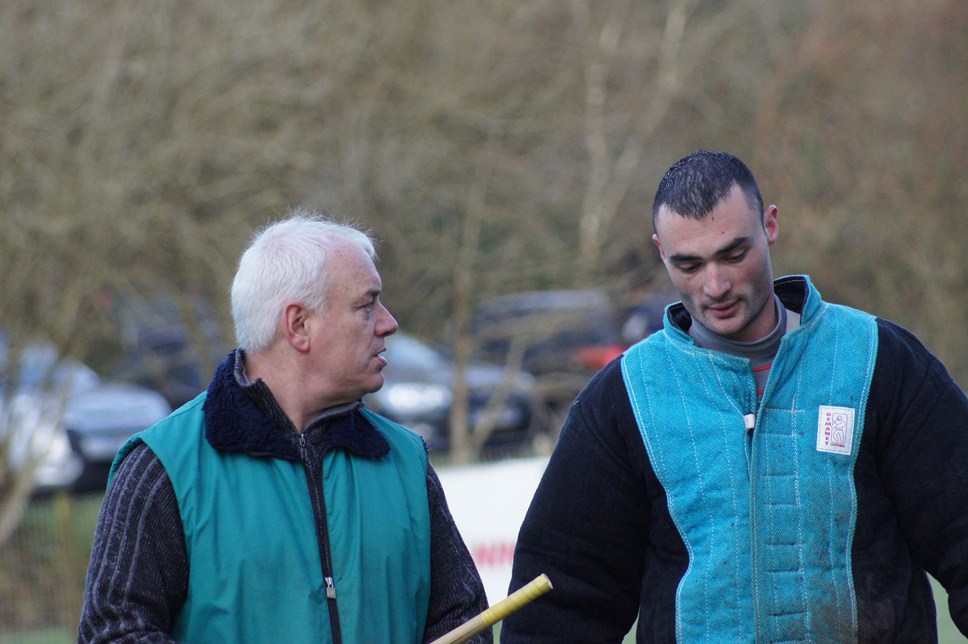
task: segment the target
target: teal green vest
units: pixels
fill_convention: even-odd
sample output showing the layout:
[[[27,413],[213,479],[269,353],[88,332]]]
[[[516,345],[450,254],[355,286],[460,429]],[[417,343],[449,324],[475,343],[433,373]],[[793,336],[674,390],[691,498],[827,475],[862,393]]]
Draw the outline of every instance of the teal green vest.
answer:
[[[748,360],[698,348],[686,334],[666,320],[666,328],[629,350],[622,361],[625,382],[650,463],[667,494],[668,508],[688,552],[690,564],[676,591],[676,624],[678,641],[841,642],[856,640],[857,616],[851,561],[857,499],[853,474],[876,355],[877,335],[875,318],[859,311],[824,303],[811,285],[800,327],[784,336],[759,407],[754,379]]]
[[[167,419],[136,436],[120,453],[114,467],[136,442],[143,441],[159,456],[174,486],[184,527],[190,572],[187,600],[176,620],[175,635],[181,642],[215,642],[331,642],[331,630],[316,527],[302,464],[286,460],[217,453],[203,437],[203,394]],[[430,524],[426,481],[427,457],[421,438],[373,413],[362,411],[390,442],[391,452],[381,459],[367,459],[337,448],[324,457],[323,478],[341,633],[344,643],[417,642],[422,640],[429,599],[430,575]]]

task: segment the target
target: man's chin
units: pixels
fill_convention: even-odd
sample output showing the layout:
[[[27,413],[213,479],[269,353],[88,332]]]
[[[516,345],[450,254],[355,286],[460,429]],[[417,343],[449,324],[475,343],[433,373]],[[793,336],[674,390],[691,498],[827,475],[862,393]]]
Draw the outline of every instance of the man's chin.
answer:
[[[369,384],[365,391],[365,394],[370,394],[374,393],[382,388],[385,382],[385,379],[382,373],[378,373],[372,380]]]
[[[743,341],[736,336],[741,334],[743,330],[742,320],[737,317],[723,318],[718,318],[707,316],[701,321],[705,327],[715,334],[729,340]]]

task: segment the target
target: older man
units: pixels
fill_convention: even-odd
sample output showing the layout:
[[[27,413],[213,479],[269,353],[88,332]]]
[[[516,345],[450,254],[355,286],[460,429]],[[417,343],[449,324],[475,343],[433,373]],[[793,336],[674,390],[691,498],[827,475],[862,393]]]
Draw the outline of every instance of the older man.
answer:
[[[232,288],[232,307],[239,347],[218,368],[207,391],[128,443],[117,456],[96,533],[79,632],[79,641],[286,642],[417,642],[435,639],[487,607],[483,585],[448,510],[445,498],[420,437],[362,407],[361,397],[383,386],[385,339],[399,327],[380,299],[382,283],[374,264],[374,246],[367,234],[307,213],[298,213],[259,232],[242,257]]]

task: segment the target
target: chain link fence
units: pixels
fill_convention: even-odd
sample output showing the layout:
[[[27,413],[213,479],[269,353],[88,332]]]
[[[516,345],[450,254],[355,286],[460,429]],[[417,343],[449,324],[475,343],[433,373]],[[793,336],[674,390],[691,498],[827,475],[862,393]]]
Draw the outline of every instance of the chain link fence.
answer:
[[[9,541],[0,548],[0,644],[59,644],[77,641],[77,629],[87,568],[95,527],[103,496],[98,494],[72,496],[65,493],[35,499],[31,502],[20,525]]]

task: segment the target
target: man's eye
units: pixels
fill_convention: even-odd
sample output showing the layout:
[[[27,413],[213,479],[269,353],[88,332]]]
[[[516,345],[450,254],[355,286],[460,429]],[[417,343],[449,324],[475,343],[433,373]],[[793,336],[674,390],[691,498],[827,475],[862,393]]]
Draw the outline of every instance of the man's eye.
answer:
[[[726,261],[732,263],[736,263],[740,262],[744,259],[747,254],[746,250],[736,253],[735,253],[726,257]]]
[[[677,267],[682,273],[690,274],[694,273],[699,270],[700,266],[697,264],[681,264]]]

